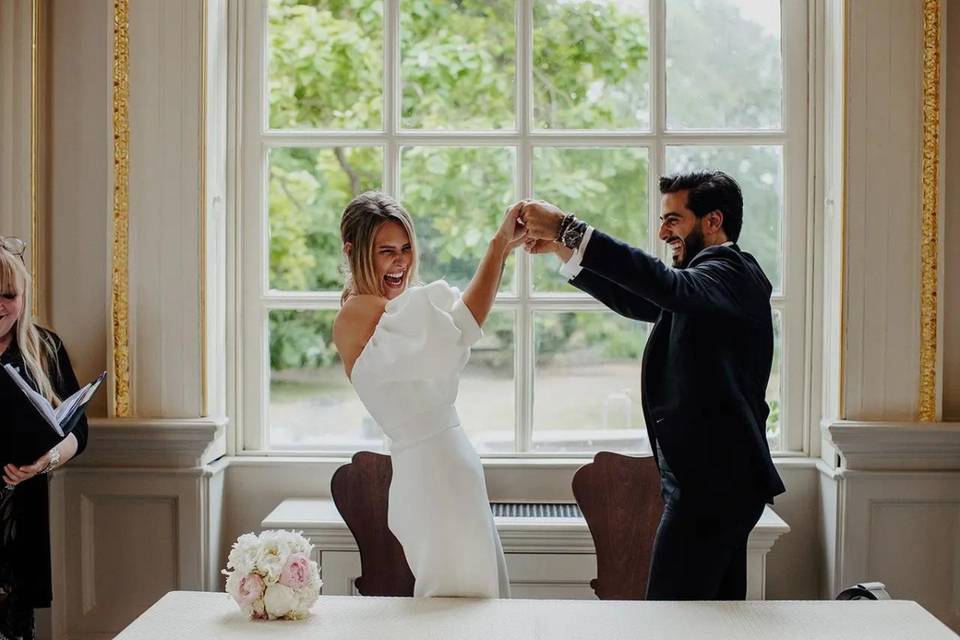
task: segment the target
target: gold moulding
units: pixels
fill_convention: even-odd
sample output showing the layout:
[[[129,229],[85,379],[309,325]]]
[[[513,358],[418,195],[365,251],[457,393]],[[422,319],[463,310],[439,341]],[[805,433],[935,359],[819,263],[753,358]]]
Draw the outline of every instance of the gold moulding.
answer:
[[[112,238],[111,299],[114,389],[112,415],[119,417],[131,416],[130,403],[129,318],[128,301],[129,275],[128,270],[129,186],[129,0],[114,0],[113,86],[114,186]]]
[[[941,11],[940,0],[924,0],[923,9],[923,115],[922,180],[920,334],[920,381],[918,415],[920,421],[929,422],[937,420],[936,378],[937,370],[938,260],[938,225],[940,154],[940,77]]]

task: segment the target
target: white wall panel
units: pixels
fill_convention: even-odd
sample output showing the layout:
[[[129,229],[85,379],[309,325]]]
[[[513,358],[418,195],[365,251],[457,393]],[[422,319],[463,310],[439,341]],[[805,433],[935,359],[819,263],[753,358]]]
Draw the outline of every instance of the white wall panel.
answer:
[[[49,0],[50,32],[49,40],[51,67],[50,106],[50,239],[48,243],[51,287],[49,293],[50,324],[62,337],[68,349],[78,378],[87,381],[107,368],[107,345],[109,326],[108,299],[108,241],[111,210],[110,177],[112,169],[112,127],[110,93],[111,72],[112,4],[109,0]],[[87,411],[89,415],[105,415],[107,393],[96,395]]]
[[[201,410],[200,300],[201,120],[201,27],[203,3],[190,0],[134,0],[130,4],[130,319],[133,414],[142,417],[197,417]]]
[[[31,53],[32,31],[32,3],[28,0],[0,0],[0,235],[13,235],[31,242],[31,116],[32,74]]]
[[[960,629],[960,472],[891,473],[846,471],[840,555],[840,583],[846,586],[864,581],[882,581],[894,598],[915,600],[954,630]]]
[[[922,80],[921,2],[914,0],[850,0],[848,17],[847,120],[846,248],[847,252],[845,397],[846,419],[913,420],[918,403],[919,373],[920,166],[922,135]]]
[[[56,518],[70,535],[62,536],[62,557],[54,564],[64,573],[55,580],[62,588],[58,590],[54,607],[55,626],[64,629],[69,637],[116,633],[170,589],[199,590],[205,587],[205,560],[209,555],[202,542],[210,537],[205,526],[208,518],[203,499],[210,474],[200,469],[141,470],[137,469],[103,469],[75,466],[62,470],[63,499],[57,503],[63,511]]]

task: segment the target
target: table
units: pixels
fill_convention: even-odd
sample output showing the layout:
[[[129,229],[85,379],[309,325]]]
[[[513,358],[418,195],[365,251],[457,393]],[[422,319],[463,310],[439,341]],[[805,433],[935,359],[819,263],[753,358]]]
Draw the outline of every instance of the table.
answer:
[[[169,592],[117,636],[117,640],[241,640],[252,639],[315,640],[338,639],[415,640],[551,640],[572,639],[689,640],[704,638],[715,640],[957,640],[958,636],[912,601],[768,601],[722,602],[648,602],[626,601],[432,599],[322,596],[313,609],[313,615],[302,621],[247,621],[225,593]]]

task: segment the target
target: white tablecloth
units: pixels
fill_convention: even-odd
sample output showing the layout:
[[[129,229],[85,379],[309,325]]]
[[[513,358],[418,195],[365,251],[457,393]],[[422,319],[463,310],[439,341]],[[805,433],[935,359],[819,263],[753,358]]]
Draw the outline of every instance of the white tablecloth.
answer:
[[[490,640],[575,639],[688,640],[696,639],[729,640],[955,640],[959,637],[913,601],[848,601],[646,602],[552,600],[493,600],[386,598],[331,596],[321,597],[305,621],[247,621],[225,593],[169,592],[120,634],[117,640],[189,640],[242,639],[323,640],[327,638],[393,640]]]

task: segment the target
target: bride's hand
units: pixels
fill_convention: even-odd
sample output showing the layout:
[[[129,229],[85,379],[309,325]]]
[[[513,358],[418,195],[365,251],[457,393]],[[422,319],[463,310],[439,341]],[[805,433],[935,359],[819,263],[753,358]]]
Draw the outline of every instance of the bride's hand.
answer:
[[[523,244],[527,237],[527,231],[521,218],[522,210],[527,201],[519,201],[508,208],[500,227],[496,233],[495,238],[503,244],[505,253],[508,253]]]

